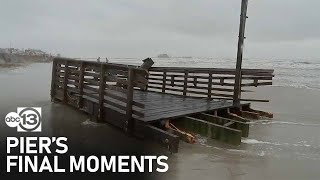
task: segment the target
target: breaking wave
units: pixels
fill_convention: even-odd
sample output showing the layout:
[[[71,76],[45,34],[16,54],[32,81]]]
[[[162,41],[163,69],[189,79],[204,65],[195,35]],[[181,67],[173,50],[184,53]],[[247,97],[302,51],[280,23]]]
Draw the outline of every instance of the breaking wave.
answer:
[[[254,139],[250,139],[244,138],[243,140],[242,138],[242,143],[254,145],[255,144],[264,144],[278,146],[287,146],[304,147],[311,147],[311,145],[305,143],[307,142],[304,141],[292,144],[288,143],[271,142],[265,141],[261,141]]]
[[[293,122],[281,121],[265,120],[259,120],[255,121],[249,122],[249,124],[260,124],[264,125],[275,124],[279,124],[294,125],[309,126],[320,126],[320,124],[312,124],[297,122]]]

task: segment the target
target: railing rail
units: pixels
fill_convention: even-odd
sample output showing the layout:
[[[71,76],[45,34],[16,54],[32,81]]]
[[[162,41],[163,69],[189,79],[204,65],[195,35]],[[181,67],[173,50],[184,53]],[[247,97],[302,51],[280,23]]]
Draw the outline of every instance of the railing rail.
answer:
[[[148,82],[148,90],[158,92],[174,94],[185,96],[202,97],[222,99],[228,99],[232,100],[234,91],[236,70],[235,69],[215,68],[193,68],[171,67],[157,67],[149,69]],[[272,85],[273,74],[274,70],[270,69],[243,69],[242,74],[241,81],[242,79],[241,87],[254,87],[268,85]],[[264,101],[268,100],[250,99],[243,99],[241,100]],[[247,92],[250,90],[239,90],[242,92]]]

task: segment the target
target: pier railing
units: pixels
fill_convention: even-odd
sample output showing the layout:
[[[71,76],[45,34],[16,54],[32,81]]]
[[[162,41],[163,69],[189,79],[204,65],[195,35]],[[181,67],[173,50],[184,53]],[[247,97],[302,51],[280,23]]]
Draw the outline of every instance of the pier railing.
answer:
[[[55,58],[53,62],[52,75],[51,97],[55,100],[59,100],[65,103],[84,110],[94,112],[94,115],[98,121],[102,121],[110,112],[115,111],[120,112],[125,118],[124,122],[114,122],[120,126],[124,128],[123,123],[126,124],[128,129],[133,126],[134,121],[131,121],[132,117],[143,117],[144,104],[137,102],[133,100],[134,88],[144,89],[147,86],[146,71],[137,68],[124,65],[84,61],[79,61],[71,59],[61,58]],[[95,105],[89,108],[87,102],[88,98],[91,102],[95,102]]]
[[[148,91],[152,91],[172,94],[176,94],[184,96],[201,97],[213,98],[218,99],[224,99],[233,100],[234,95],[235,77],[236,72],[235,69],[211,68],[190,68],[168,67],[156,67],[149,70],[148,83]],[[241,86],[239,89],[242,92],[248,92],[251,90],[243,90],[241,87],[254,87],[266,85],[272,85],[273,74],[274,70],[270,69],[243,69],[241,75]],[[240,99],[246,101],[266,101],[268,100],[250,99]]]

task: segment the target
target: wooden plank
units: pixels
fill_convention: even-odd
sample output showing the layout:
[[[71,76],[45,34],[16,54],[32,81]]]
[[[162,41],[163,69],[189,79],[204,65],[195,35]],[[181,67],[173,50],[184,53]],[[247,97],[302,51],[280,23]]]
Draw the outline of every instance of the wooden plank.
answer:
[[[112,91],[104,91],[106,92],[106,96],[109,97],[110,97],[116,100],[120,101],[124,103],[128,102],[127,101],[126,97],[117,95],[112,93],[110,92]],[[144,107],[145,109],[145,105],[139,102],[135,101],[133,101],[133,106],[135,106],[143,109]]]
[[[93,79],[84,78],[84,83],[87,84],[98,86],[100,86],[100,83],[97,81]]]
[[[114,101],[110,99],[104,99],[104,101],[105,103],[117,108],[121,110],[126,111],[127,107],[126,109],[126,104],[125,103],[121,104],[123,103],[117,103]]]
[[[90,63],[88,62],[85,69],[86,72],[90,71],[98,73],[100,72],[100,65],[96,64],[95,66],[91,61]]]
[[[78,82],[71,80],[66,81],[69,83],[67,84],[76,85],[74,86],[79,86],[80,84]]]
[[[77,75],[81,72],[77,69],[73,69],[69,67],[67,68],[70,74],[74,74]]]
[[[65,75],[65,73],[63,72],[56,72],[57,77],[62,77],[60,76],[64,77]]]
[[[105,85],[108,90],[110,90],[117,91],[122,93],[127,94],[128,90],[123,88],[111,85],[105,84],[107,85]]]
[[[146,79],[144,76],[137,74],[136,74],[135,78],[135,82],[139,82],[145,85],[149,84],[148,83],[147,77]]]
[[[99,88],[92,87],[88,85],[85,85],[84,83],[83,88],[84,90],[88,90],[98,93],[99,92]]]
[[[215,93],[211,93],[212,96],[227,97],[233,97],[233,95],[227,94]],[[190,93],[197,94],[207,95],[207,92],[203,92],[197,91],[189,90],[186,92]]]
[[[63,82],[57,82],[56,80],[55,85],[55,87],[59,87],[63,88],[64,86]]]
[[[242,87],[253,86],[259,86],[272,85],[272,82],[261,82],[257,83],[251,83],[241,84]]]
[[[79,76],[69,75],[68,79],[79,81],[80,80],[80,76],[79,78],[80,74]],[[81,72],[80,71],[80,73],[81,73]]]
[[[242,76],[242,79],[245,80],[257,80],[255,79],[262,80],[272,80],[273,79],[273,75],[271,76]]]
[[[233,89],[223,88],[218,88],[214,87],[210,89],[216,91],[228,92],[232,92],[234,91]],[[209,85],[209,81],[207,86],[189,86],[188,84],[187,88],[200,89],[207,90]],[[168,85],[172,87],[183,87],[185,86],[182,84],[175,84],[172,86],[172,84],[167,84],[169,83],[165,84]],[[149,84],[162,85],[162,83],[154,82],[149,82]],[[242,92],[247,92],[246,90],[242,90]],[[213,83],[214,82],[211,82],[211,87]]]
[[[56,94],[55,92],[54,98],[59,99],[57,100],[63,101],[63,94],[64,96],[63,91],[62,89],[56,89]]]
[[[128,102],[127,101],[126,97],[121,96],[117,95],[111,93],[111,91],[106,91],[106,96],[109,97],[110,97],[116,100],[120,101],[124,103]],[[135,106],[143,109],[144,107],[145,109],[145,105],[139,102],[135,101],[133,101],[133,106]]]
[[[110,106],[116,108],[120,110],[124,113],[125,113],[127,108],[125,103],[120,103],[115,101],[111,99],[105,99],[104,101],[107,105],[107,106],[104,107],[108,107],[108,105]],[[144,113],[137,110],[132,109],[134,110],[132,110],[132,115],[135,115],[139,117],[139,118],[143,118],[144,117]],[[127,125],[128,124],[124,125],[127,126]]]
[[[236,123],[232,121],[230,121],[226,123],[222,126],[228,127]]]
[[[99,94],[97,93],[93,93],[85,92],[86,91],[83,92],[84,96],[87,96],[96,100],[99,100]]]
[[[68,85],[67,90],[68,92],[72,92],[73,93],[79,94],[79,89],[73,87],[69,87]]]
[[[100,78],[100,74],[98,74],[94,72],[89,72],[87,71],[83,73],[85,74],[83,75],[87,76],[91,76],[96,78]]]
[[[113,94],[109,91],[105,91],[105,95],[108,97],[115,99],[124,103],[128,102],[127,101],[126,97],[124,97]]]

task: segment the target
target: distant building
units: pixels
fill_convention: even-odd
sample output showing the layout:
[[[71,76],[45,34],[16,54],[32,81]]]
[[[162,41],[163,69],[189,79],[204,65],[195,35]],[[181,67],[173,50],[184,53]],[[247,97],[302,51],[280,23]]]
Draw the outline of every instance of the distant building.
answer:
[[[31,48],[24,50],[24,49],[8,48],[0,48],[0,53],[5,53],[19,55],[33,56],[37,56],[52,57],[52,55],[45,52],[41,50],[37,49],[29,49]]]
[[[25,54],[30,55],[37,55],[40,56],[38,55],[42,56],[40,55],[44,56],[47,54],[44,52],[44,51],[36,49],[26,49],[25,52]]]
[[[168,54],[160,54],[156,57],[161,58],[170,58]]]

